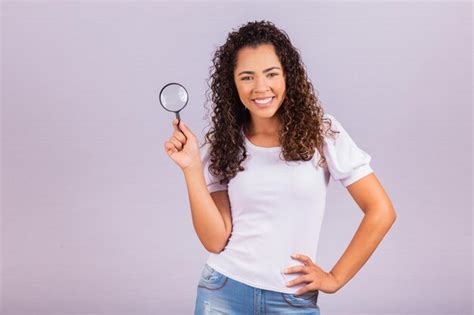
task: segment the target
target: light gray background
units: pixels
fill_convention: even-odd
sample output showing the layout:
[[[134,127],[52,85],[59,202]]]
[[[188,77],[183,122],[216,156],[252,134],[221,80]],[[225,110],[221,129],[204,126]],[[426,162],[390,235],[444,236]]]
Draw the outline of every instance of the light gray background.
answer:
[[[171,135],[173,114],[162,110],[156,93],[167,81],[181,81],[189,90],[191,99],[181,116],[200,138],[207,127],[204,108],[206,85],[212,54],[231,30],[250,20],[269,19],[288,33],[301,55],[326,111],[339,119],[360,147],[372,155],[372,167],[392,199],[399,218],[363,269],[335,295],[320,293],[319,302],[322,314],[471,314],[472,296],[472,3],[390,3],[360,2],[344,3],[246,2],[223,4],[216,2],[164,3],[156,2],[24,2],[2,2],[2,139],[1,314],[192,314],[197,283],[207,255],[193,229],[185,182],[180,169],[164,152],[163,143]],[[362,219],[362,213],[340,182],[331,181],[325,218],[316,263],[328,272],[341,256]]]

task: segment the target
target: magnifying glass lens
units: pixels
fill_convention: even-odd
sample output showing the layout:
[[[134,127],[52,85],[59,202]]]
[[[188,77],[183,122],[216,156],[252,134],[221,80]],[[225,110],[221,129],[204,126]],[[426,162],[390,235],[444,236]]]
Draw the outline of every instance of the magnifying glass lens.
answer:
[[[177,84],[170,84],[164,88],[161,92],[160,97],[160,101],[165,108],[171,111],[178,111],[182,109],[186,104],[188,99],[188,95],[185,89],[181,86]]]

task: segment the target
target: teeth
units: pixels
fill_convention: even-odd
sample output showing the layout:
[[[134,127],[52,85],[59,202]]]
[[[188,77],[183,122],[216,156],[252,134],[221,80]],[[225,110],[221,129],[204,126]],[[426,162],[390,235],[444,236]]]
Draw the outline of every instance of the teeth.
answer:
[[[269,98],[257,100],[259,99],[257,99],[253,100],[257,103],[262,104],[269,103],[267,102],[271,101],[272,97]]]

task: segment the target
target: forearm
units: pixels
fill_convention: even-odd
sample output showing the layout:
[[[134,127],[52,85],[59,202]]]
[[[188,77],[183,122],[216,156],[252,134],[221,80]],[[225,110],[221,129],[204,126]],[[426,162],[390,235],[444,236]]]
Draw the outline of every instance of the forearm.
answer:
[[[342,288],[361,268],[365,264],[390,228],[395,220],[395,214],[394,210],[383,211],[377,208],[377,211],[367,211],[362,221],[353,238],[344,253],[330,272],[337,280],[339,284],[339,288]]]
[[[218,252],[226,233],[225,224],[221,214],[217,207],[208,190],[205,182],[201,163],[198,166],[187,169],[183,171],[185,177],[192,216],[193,225],[200,241],[209,252]]]

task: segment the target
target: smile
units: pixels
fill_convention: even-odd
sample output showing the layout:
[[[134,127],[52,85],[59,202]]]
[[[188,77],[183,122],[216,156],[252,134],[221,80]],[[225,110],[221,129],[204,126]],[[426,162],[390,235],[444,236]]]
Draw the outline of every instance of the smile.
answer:
[[[272,102],[275,97],[268,97],[270,98],[260,99],[255,99],[251,101],[258,106],[269,106]]]

